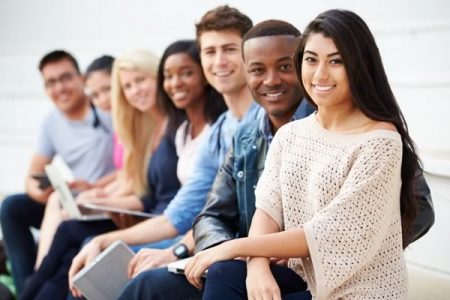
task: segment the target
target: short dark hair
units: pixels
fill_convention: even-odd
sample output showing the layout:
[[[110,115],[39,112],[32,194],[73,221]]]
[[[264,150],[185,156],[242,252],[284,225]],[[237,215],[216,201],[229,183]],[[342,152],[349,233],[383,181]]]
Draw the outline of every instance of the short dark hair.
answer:
[[[85,75],[87,77],[92,73],[98,71],[103,71],[111,75],[114,59],[115,58],[109,55],[104,55],[98,58],[97,58],[88,66],[86,70]]]
[[[179,40],[169,45],[164,52],[161,58],[157,75],[157,82],[158,104],[169,117],[169,129],[177,129],[178,127],[185,118],[184,112],[176,108],[169,96],[165,91],[163,86],[164,82],[164,66],[168,57],[175,54],[184,53],[188,55],[193,61],[199,65],[202,71],[199,51],[197,43],[193,40]],[[205,86],[206,100],[204,114],[205,119],[207,122],[214,123],[217,119],[227,108],[222,95],[219,93],[208,83],[206,87]]]
[[[270,36],[288,35],[291,36],[298,37],[302,34],[296,27],[289,23],[285,21],[273,19],[263,21],[257,24],[250,29],[243,37],[243,43],[246,41],[254,38]]]
[[[243,37],[242,45],[247,41],[254,38],[264,37],[271,36],[279,36],[283,35],[292,36],[296,38],[300,37],[301,33],[296,27],[289,23],[285,21],[273,19],[263,21],[257,24],[250,29]],[[244,58],[244,51],[242,46],[242,57]]]
[[[207,12],[196,25],[196,32],[197,42],[199,41],[199,37],[205,32],[210,31],[235,30],[239,32],[241,36],[244,36],[247,32],[253,26],[251,19],[237,9],[231,7],[227,5],[223,5],[216,8]]]
[[[48,64],[56,62],[63,60],[67,60],[71,62],[78,73],[80,73],[80,69],[78,64],[76,60],[73,55],[66,51],[62,50],[56,50],[46,54],[40,61],[38,67],[41,73],[43,69],[47,64]]]

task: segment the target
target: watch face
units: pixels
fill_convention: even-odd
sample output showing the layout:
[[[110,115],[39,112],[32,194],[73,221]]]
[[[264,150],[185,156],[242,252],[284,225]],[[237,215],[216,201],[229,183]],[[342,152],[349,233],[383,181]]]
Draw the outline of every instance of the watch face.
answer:
[[[189,256],[188,250],[186,245],[182,244],[179,244],[173,248],[173,252],[176,257],[181,258],[185,258]]]

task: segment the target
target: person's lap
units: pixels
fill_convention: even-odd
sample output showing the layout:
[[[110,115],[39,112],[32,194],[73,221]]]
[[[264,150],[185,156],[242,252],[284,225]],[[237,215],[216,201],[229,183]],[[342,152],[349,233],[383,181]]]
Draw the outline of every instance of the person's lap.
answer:
[[[245,261],[237,260],[231,260],[215,263],[209,268],[203,296],[203,299],[221,299],[225,294],[227,299],[246,299],[247,294],[246,287],[247,266]],[[310,293],[306,291],[307,286],[300,276],[290,269],[288,267],[276,265],[271,265],[271,271],[280,289],[282,295],[288,299],[293,299],[302,296],[300,299],[311,299]]]
[[[184,275],[170,273],[166,267],[146,271],[140,274],[129,282],[125,287],[118,299],[124,300],[127,299],[151,299],[155,300],[162,299],[202,299],[202,292],[197,289],[189,283]]]
[[[119,299],[210,299],[246,299],[246,288],[245,284],[246,276],[246,262],[235,260],[218,263],[212,266],[208,272],[208,276],[205,282],[205,293],[190,285],[185,276],[168,272],[167,267],[147,271],[139,275],[128,283],[120,295]],[[311,295],[306,289],[306,284],[297,274],[287,267],[272,265],[271,269],[283,295],[283,299],[291,300],[296,299],[307,300],[311,299]]]

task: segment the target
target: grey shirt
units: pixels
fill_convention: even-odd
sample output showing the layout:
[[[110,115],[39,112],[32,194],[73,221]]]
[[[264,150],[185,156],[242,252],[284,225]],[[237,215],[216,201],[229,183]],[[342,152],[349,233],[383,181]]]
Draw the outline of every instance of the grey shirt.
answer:
[[[71,169],[76,179],[83,179],[93,183],[100,177],[114,170],[112,155],[113,149],[113,134],[111,116],[96,109],[99,122],[98,126],[94,127],[95,116],[92,107],[84,120],[76,121],[68,119],[62,112],[54,107],[43,123],[38,141],[37,153],[51,159],[58,154]]]

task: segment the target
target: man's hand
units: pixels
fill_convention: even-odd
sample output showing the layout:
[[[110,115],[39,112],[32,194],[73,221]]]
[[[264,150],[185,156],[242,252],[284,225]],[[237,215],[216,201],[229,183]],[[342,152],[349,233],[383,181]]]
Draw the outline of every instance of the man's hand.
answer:
[[[247,264],[247,276],[246,281],[247,295],[248,299],[268,299],[281,300],[281,293],[278,285],[271,271],[268,263],[267,258],[251,258]]]
[[[133,257],[129,263],[128,268],[128,277],[133,278],[140,274],[141,272],[156,268],[167,266],[168,264],[177,260],[177,257],[173,254],[172,247],[167,249],[142,249]]]
[[[82,297],[82,293],[73,285],[73,279],[75,276],[83,267],[88,265],[100,254],[103,249],[101,249],[100,237],[96,237],[83,247],[81,251],[76,255],[72,261],[72,264],[69,270],[68,276],[69,278],[69,288],[71,292],[74,297]]]

